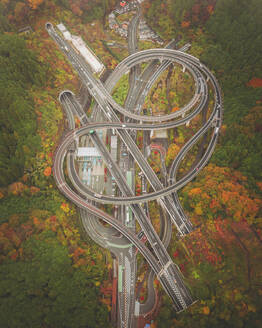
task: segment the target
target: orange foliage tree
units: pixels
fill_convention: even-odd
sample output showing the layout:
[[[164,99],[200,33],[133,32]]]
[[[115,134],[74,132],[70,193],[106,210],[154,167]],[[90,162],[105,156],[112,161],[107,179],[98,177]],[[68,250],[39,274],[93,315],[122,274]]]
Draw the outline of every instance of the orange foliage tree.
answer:
[[[252,87],[255,88],[262,87],[262,80],[261,78],[257,78],[255,77],[251,79],[247,84],[247,85]]]
[[[51,175],[52,169],[51,167],[47,167],[46,169],[45,167],[44,174],[44,175],[48,177],[49,176]]]
[[[188,21],[182,21],[181,26],[181,27],[186,28],[188,28],[190,26],[190,22]]]
[[[27,0],[28,3],[30,8],[34,10],[38,8],[43,2],[45,0]]]
[[[27,0],[28,3],[31,9],[36,10],[43,2],[43,0]]]

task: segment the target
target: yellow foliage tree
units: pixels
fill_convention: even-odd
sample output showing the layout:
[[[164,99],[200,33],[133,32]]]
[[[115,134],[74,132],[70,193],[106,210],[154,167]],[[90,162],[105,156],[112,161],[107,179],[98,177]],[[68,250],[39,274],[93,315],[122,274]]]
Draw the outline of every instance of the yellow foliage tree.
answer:
[[[69,211],[69,205],[66,203],[62,203],[60,207],[65,213],[68,213]]]
[[[202,209],[199,203],[195,208],[195,213],[198,215],[202,215],[203,213]]]
[[[169,166],[173,160],[174,160],[178,153],[180,149],[180,147],[176,144],[171,144],[168,149],[166,159],[166,166]]]

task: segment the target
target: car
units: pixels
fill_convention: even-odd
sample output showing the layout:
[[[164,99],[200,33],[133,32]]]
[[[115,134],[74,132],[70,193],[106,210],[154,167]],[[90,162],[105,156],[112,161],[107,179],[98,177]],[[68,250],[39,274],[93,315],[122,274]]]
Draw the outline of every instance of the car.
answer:
[[[122,127],[125,128],[126,126],[126,124],[122,124]]]
[[[94,196],[98,198],[101,198],[103,196],[100,194],[95,193]]]

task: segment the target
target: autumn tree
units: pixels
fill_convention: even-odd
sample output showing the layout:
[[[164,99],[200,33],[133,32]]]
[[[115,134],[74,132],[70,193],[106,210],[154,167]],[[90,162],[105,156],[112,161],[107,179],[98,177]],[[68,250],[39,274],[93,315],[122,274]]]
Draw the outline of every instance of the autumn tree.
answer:
[[[180,149],[180,148],[177,144],[173,143],[168,147],[168,149],[166,159],[166,166],[169,166],[173,161],[177,155]]]
[[[28,5],[29,3],[30,8],[34,10],[38,9],[38,7],[42,4],[44,0],[27,0]]]
[[[186,202],[194,212],[198,216],[205,218],[215,219],[220,216],[225,219],[235,221],[239,221],[243,220],[247,221],[251,224],[256,223],[258,211],[261,206],[261,201],[258,199],[253,197],[243,184],[248,179],[240,173],[227,168],[222,168],[209,164],[202,172],[198,181],[194,185],[194,189],[188,185],[185,189],[184,194],[186,197]]]

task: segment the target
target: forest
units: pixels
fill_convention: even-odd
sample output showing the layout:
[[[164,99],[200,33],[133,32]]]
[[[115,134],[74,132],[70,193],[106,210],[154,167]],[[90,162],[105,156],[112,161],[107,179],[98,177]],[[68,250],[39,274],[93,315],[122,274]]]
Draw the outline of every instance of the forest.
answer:
[[[261,285],[261,241],[261,174],[262,151],[261,146],[262,134],[262,61],[259,49],[262,49],[262,23],[260,18],[262,13],[262,3],[258,0],[245,1],[239,0],[186,0],[168,1],[164,4],[158,0],[144,2],[143,9],[148,22],[163,38],[181,38],[181,44],[187,41],[192,43],[191,53],[213,70],[221,85],[224,98],[224,119],[220,141],[209,164],[197,178],[180,192],[181,201],[199,229],[181,242],[170,245],[170,250],[190,283],[199,301],[188,311],[177,315],[170,311],[170,306],[162,306],[157,321],[157,327],[192,327],[196,322],[198,327],[259,327],[261,323],[261,306],[259,300],[262,294]],[[164,304],[169,304],[169,300],[164,298]]]
[[[81,34],[107,67],[114,68],[122,54],[109,53],[103,44],[108,14],[118,1],[112,0],[5,0],[0,3],[0,195],[0,327],[41,327],[54,328],[109,327],[110,299],[103,297],[103,291],[111,288],[109,253],[87,238],[83,231],[76,208],[61,195],[55,185],[52,175],[52,160],[55,149],[63,132],[65,121],[57,98],[60,91],[68,88],[75,92],[79,89],[80,83],[74,71],[45,30],[46,21],[57,23],[62,21],[75,32]],[[222,88],[224,105],[223,125],[218,145],[209,163],[199,175],[179,192],[180,199],[187,214],[197,228],[192,234],[179,241],[174,238],[169,247],[169,252],[182,271],[197,302],[184,313],[175,314],[168,298],[162,290],[161,307],[155,319],[157,328],[175,327],[226,328],[259,328],[262,324],[262,310],[261,306],[262,284],[261,232],[262,158],[262,56],[262,4],[260,0],[145,0],[142,4],[143,14],[148,24],[167,42],[174,38],[180,40],[179,45],[191,42],[190,53],[197,57],[214,72]],[[168,165],[181,146],[184,133],[182,129],[174,139],[174,145],[169,149]],[[122,102],[122,94],[114,97]]]

